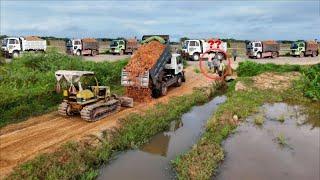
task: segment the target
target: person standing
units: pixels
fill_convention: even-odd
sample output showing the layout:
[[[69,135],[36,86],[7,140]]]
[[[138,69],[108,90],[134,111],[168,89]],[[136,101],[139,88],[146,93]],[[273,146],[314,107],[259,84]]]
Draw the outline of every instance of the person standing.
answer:
[[[209,53],[208,56],[208,66],[211,71],[213,64],[214,53],[213,55],[213,53]]]
[[[235,49],[233,49],[232,54],[232,55],[235,62],[237,57],[238,53],[237,55],[237,50]]]
[[[218,73],[220,77],[224,74],[225,69],[226,65],[222,62],[222,59],[220,59],[220,65],[219,63]]]
[[[219,69],[218,71],[219,68],[219,64],[220,65],[218,56],[215,52],[214,55],[214,57],[212,61],[214,69],[214,73],[218,73]]]

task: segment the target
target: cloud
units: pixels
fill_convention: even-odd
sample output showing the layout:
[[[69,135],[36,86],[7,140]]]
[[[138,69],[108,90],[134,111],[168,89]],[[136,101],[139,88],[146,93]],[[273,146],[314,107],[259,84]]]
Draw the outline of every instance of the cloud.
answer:
[[[258,2],[220,1],[202,1],[198,2],[188,1],[103,1],[33,1],[27,2],[1,1],[1,34],[19,35],[28,33],[51,36],[49,35],[68,37],[84,36],[97,37],[122,37],[139,36],[152,33],[163,34],[169,34],[177,39],[183,36],[188,36],[196,38],[217,37],[230,37],[244,39],[305,39],[316,38],[319,34],[318,30],[320,25],[319,2],[315,1],[296,1],[292,2],[286,1],[262,1]]]

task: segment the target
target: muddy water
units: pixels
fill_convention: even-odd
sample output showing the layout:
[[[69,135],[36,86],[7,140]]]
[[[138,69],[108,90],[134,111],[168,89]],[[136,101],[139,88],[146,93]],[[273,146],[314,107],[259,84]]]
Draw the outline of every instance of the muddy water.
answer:
[[[320,131],[319,124],[320,118],[318,113],[314,116],[309,116],[303,113],[300,107],[296,106],[290,106],[284,103],[277,103],[275,104],[266,104],[261,108],[260,112],[248,118],[246,122],[239,126],[236,133],[226,140],[224,144],[224,148],[226,152],[226,158],[220,168],[216,177],[212,179],[224,180],[237,179],[256,180],[279,179],[284,180],[288,179],[293,180],[320,180]],[[259,127],[252,122],[256,117],[265,119],[263,126]],[[277,138],[280,133],[285,140],[285,145],[280,145]],[[284,123],[279,122],[283,119]]]
[[[172,123],[168,131],[155,135],[150,142],[146,144],[139,149],[125,152],[117,156],[115,160],[110,162],[110,164],[101,169],[99,179],[112,179],[116,180],[123,179],[150,179],[154,180],[167,179],[174,179],[174,174],[170,166],[170,161],[174,159],[178,155],[188,150],[192,145],[196,143],[204,129],[206,122],[218,106],[226,100],[226,97],[222,96],[218,96],[208,103],[201,106],[194,107],[191,111],[183,115],[181,120],[173,122]]]

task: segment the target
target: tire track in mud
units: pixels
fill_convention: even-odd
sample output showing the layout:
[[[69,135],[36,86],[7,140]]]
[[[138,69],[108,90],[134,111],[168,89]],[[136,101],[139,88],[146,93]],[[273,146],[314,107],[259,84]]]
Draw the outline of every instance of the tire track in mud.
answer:
[[[187,80],[182,86],[169,89],[168,95],[151,101],[151,102],[135,104],[135,108],[130,108],[124,109],[105,118],[99,121],[90,123],[83,120],[79,117],[61,117],[55,112],[31,118],[23,122],[15,124],[9,125],[0,130],[0,178],[4,177],[11,172],[14,167],[21,163],[31,159],[41,153],[49,152],[53,151],[64,143],[71,140],[78,140],[85,136],[90,134],[99,135],[104,130],[117,126],[117,120],[124,117],[133,112],[143,112],[154,105],[161,102],[167,102],[172,97],[192,93],[194,87],[206,86],[211,82],[200,74],[193,72],[193,66],[189,66],[186,70]]]

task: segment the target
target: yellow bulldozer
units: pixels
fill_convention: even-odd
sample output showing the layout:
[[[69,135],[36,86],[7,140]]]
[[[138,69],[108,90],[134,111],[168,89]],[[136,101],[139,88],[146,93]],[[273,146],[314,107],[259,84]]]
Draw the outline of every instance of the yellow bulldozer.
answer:
[[[122,96],[122,97],[110,93],[110,88],[107,86],[99,86],[99,83],[96,78],[94,72],[90,71],[78,71],[64,70],[60,70],[55,72],[55,76],[57,81],[56,90],[58,92],[63,92],[64,100],[59,106],[58,111],[60,115],[67,116],[71,116],[76,114],[80,114],[82,119],[90,122],[99,120],[111,114],[120,110],[121,106],[126,107],[133,107],[133,99],[131,98]]]

